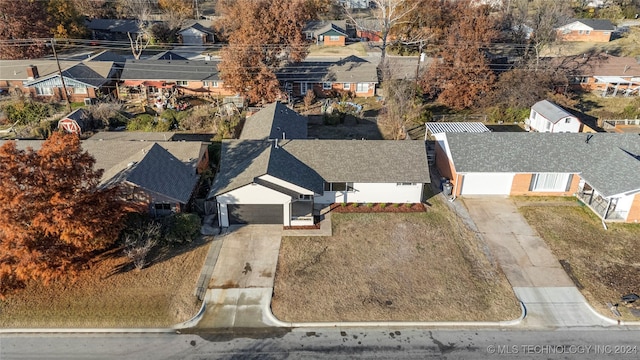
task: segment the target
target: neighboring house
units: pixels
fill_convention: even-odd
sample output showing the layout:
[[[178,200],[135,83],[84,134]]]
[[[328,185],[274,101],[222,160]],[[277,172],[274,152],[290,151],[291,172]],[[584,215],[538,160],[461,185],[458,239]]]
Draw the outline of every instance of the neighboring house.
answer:
[[[188,60],[188,59],[182,56],[171,51],[164,51],[157,54],[146,59],[144,60]]]
[[[331,21],[312,21],[308,23],[303,30],[307,39],[315,41],[316,45],[331,46],[346,46],[346,39],[350,37],[347,30],[347,24],[346,20],[335,20]]]
[[[363,41],[378,42],[382,42],[382,25],[380,21],[375,19],[356,19],[356,37],[360,38]]]
[[[441,175],[451,179],[455,196],[481,195],[576,196],[605,221],[640,222],[640,144],[640,139],[637,134],[592,133],[491,133],[447,133],[443,146],[437,145],[437,166]]]
[[[576,133],[581,131],[582,127],[582,123],[578,118],[552,102],[546,100],[542,100],[533,105],[531,109],[529,118],[525,121],[525,125],[530,131],[559,133],[564,132],[569,132]]]
[[[64,99],[63,86],[56,61],[52,59],[33,59],[31,60],[0,60],[0,88],[4,88],[15,94],[20,94],[45,99]],[[118,77],[119,69],[113,61],[99,61],[89,58],[82,61],[60,61],[59,63],[69,97],[72,102],[82,102],[86,99],[95,99],[101,95],[110,95],[115,89],[115,81]]]
[[[119,19],[90,19],[85,21],[85,24],[91,33],[91,38],[95,40],[120,41],[129,41],[128,33],[130,33],[132,38],[135,38],[139,33],[143,33],[140,26],[148,27],[152,26],[157,21],[141,23],[139,20]]]
[[[334,96],[336,92],[348,92],[358,97],[369,97],[375,95],[378,82],[377,69],[376,65],[364,59],[354,56],[350,56],[338,61],[326,60],[309,60],[290,64],[277,71],[276,75],[285,91],[294,96],[304,96],[309,90],[313,91],[319,96]]]
[[[619,57],[611,55],[601,55],[594,58],[561,58],[552,60],[553,63],[564,70],[568,71],[572,74],[571,81],[572,86],[587,91],[602,91],[602,96],[613,95],[611,96],[621,95],[626,96],[639,95],[640,85],[640,65],[639,60],[633,57]]]
[[[416,203],[422,201],[424,183],[430,182],[425,145],[423,141],[320,140],[308,140],[306,135],[306,119],[279,103],[274,103],[249,118],[240,140],[226,140],[222,142],[220,168],[212,186],[208,199],[215,202],[221,227],[244,223],[272,223],[286,226],[313,225],[321,207],[334,203],[352,202],[361,203]]]
[[[192,20],[183,26],[178,33],[180,38],[180,42],[186,45],[198,45],[211,44],[215,42],[214,32],[211,28],[212,22],[208,20]]]
[[[160,97],[167,97],[175,91],[185,95],[202,96],[228,96],[236,94],[224,86],[219,74],[217,61],[181,60],[127,60],[121,74],[118,95],[122,99],[137,98],[141,97],[148,99]]]
[[[612,33],[615,31],[615,27],[609,20],[601,19],[574,19],[568,24],[561,26],[556,29],[556,39],[559,41],[570,41],[593,42],[610,42]]]
[[[123,196],[128,201],[145,205],[152,215],[166,215],[171,213],[184,211],[189,203],[199,178],[197,172],[198,164],[207,160],[207,144],[199,142],[165,141],[136,141],[98,140],[84,140],[81,144],[82,148],[94,157],[96,161],[94,168],[104,170],[100,183],[100,187],[108,187],[117,184],[123,185]],[[18,148],[25,149],[29,147],[39,149],[43,141],[39,140],[16,140]]]
[[[87,110],[83,108],[79,108],[70,113],[58,121],[58,128],[68,133],[82,134],[83,131],[87,130],[87,128],[90,124],[91,118],[90,114]]]

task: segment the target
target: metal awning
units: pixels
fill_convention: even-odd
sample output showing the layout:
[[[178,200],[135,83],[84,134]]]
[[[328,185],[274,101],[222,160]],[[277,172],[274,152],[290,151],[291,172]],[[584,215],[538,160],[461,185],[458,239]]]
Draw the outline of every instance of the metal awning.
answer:
[[[632,82],[630,81],[618,76],[594,76],[594,77],[598,82],[616,84],[629,84]]]

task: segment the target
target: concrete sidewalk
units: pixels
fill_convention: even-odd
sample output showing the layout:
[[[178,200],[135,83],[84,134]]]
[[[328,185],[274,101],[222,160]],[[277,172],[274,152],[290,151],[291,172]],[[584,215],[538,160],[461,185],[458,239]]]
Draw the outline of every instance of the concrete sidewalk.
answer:
[[[466,197],[463,201],[470,217],[488,245],[494,258],[500,265],[512,286],[516,295],[524,304],[527,314],[521,325],[531,327],[565,327],[588,326],[609,326],[618,323],[597,313],[589,305],[563,269],[542,238],[533,230],[522,216],[511,199],[503,197]]]

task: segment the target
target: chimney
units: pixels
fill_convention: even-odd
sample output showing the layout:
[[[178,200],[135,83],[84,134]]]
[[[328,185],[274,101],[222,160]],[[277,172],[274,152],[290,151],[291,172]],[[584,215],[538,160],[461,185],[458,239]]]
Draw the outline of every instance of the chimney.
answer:
[[[26,71],[28,80],[33,80],[38,78],[39,76],[38,70],[36,66],[32,65],[28,65],[30,66],[27,66]]]

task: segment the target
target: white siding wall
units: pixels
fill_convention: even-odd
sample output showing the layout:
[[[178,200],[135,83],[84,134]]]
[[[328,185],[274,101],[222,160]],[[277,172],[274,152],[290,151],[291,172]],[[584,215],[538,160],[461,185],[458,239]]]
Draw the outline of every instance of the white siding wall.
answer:
[[[631,208],[634,199],[634,195],[630,195],[628,196],[624,196],[620,198],[619,199],[615,209],[615,212],[621,213],[625,213],[624,214],[625,221],[628,216],[628,213]]]
[[[226,204],[285,204],[283,214],[283,224],[288,225],[290,220],[290,209],[289,204],[291,201],[291,197],[261,185],[255,184],[250,184],[215,197],[219,205],[219,215],[220,225],[224,227],[229,226],[228,214]]]
[[[551,132],[552,126],[549,129],[548,127],[550,123],[549,121],[538,113],[532,111],[530,115],[530,127],[536,131],[541,132]]]
[[[349,202],[366,203],[416,203],[421,202],[423,183],[415,183],[412,185],[398,185],[395,183],[354,183],[354,187],[355,191],[343,192],[324,192],[324,196],[318,196],[314,198],[314,202],[323,204]]]
[[[580,131],[580,127],[581,123],[577,118],[573,117],[569,117],[559,120],[553,127],[552,132],[556,133],[565,132],[576,133]],[[569,123],[566,122],[566,119],[568,119]]]

